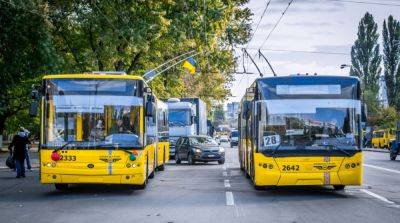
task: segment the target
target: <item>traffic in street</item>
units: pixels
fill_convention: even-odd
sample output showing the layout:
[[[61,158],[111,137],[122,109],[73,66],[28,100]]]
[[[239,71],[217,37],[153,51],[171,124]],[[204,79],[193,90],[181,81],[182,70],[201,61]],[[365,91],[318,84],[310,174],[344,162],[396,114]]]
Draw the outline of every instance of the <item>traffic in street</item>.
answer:
[[[189,165],[184,161],[178,166],[172,159],[164,172],[156,172],[156,177],[150,180],[146,190],[132,190],[123,186],[101,185],[75,185],[67,191],[58,191],[51,185],[40,185],[37,168],[27,173],[27,177],[22,180],[14,178],[14,173],[8,169],[0,168],[0,213],[3,219],[13,219],[7,222],[163,222],[317,222],[398,222],[400,215],[400,161],[389,161],[388,153],[364,151],[364,182],[362,186],[349,186],[343,191],[334,191],[332,187],[295,187],[273,188],[263,191],[256,191],[250,180],[245,177],[239,166],[236,147],[230,148],[228,143],[222,143],[226,151],[226,161],[224,165],[213,163]]]

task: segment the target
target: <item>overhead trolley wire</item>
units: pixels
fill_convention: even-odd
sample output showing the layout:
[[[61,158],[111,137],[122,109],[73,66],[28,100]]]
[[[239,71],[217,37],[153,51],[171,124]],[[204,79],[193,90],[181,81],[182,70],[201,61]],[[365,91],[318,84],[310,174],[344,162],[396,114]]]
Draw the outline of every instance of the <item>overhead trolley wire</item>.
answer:
[[[251,36],[249,42],[248,40],[246,47],[245,47],[247,50],[248,46],[254,37],[256,32],[257,32],[259,26],[261,22],[267,11],[272,0],[269,0],[260,17],[260,19],[259,19],[255,29],[254,30]]]
[[[290,0],[290,1],[286,7],[282,14],[273,27],[269,33],[266,38],[263,42],[259,48],[260,50],[268,40],[281,21],[286,13],[293,2],[295,0]]]

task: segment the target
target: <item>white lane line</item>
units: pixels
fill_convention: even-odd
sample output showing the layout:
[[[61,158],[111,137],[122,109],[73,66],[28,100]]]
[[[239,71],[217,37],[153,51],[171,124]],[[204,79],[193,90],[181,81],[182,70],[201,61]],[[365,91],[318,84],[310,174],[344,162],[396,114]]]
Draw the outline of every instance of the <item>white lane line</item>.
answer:
[[[234,206],[234,200],[233,193],[229,191],[227,192],[226,193],[226,205],[229,206]]]
[[[229,180],[225,180],[224,183],[224,184],[226,188],[230,188],[231,186]]]
[[[400,171],[397,170],[389,169],[377,166],[368,164],[363,164],[364,166],[376,169],[383,170],[389,172],[400,174]]]
[[[224,171],[223,174],[224,177],[228,177],[226,176],[228,175],[226,171]]]
[[[359,190],[367,194],[380,200],[386,203],[391,204],[395,204],[395,202],[391,201],[384,197],[374,193],[368,190],[364,189],[361,189]]]
[[[224,164],[223,169],[225,172],[227,169],[227,168]]]

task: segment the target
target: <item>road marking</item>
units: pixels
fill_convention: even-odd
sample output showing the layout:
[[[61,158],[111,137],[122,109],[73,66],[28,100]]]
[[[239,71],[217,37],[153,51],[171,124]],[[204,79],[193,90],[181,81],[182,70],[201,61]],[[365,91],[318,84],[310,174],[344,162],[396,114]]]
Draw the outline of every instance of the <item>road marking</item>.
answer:
[[[229,191],[227,192],[226,193],[226,205],[229,206],[234,206],[234,200],[233,193]]]
[[[400,174],[400,171],[391,169],[389,169],[377,166],[368,164],[363,164],[364,166],[377,169],[382,170],[389,172]]]
[[[231,187],[230,184],[229,180],[225,180],[224,183],[224,184],[226,188],[230,188]]]
[[[227,172],[225,170],[223,173],[224,178],[225,177],[227,177]]]
[[[384,197],[374,193],[368,190],[364,189],[361,189],[359,190],[367,194],[380,200],[386,203],[391,204],[395,204],[395,202],[391,201]]]
[[[223,169],[225,172],[227,168],[224,164]]]

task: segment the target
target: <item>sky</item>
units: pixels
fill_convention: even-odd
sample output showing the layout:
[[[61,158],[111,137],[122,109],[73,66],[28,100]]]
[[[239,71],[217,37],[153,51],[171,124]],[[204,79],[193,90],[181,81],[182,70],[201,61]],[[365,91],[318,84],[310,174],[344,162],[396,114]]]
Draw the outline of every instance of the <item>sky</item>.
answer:
[[[271,0],[268,8],[251,40],[247,46],[247,51],[252,55],[265,77],[273,76],[264,60],[254,56],[259,48],[269,60],[278,76],[301,73],[339,75],[348,75],[349,69],[340,69],[340,64],[351,64],[350,50],[357,36],[357,29],[360,20],[368,10],[373,16],[379,27],[379,31],[381,35],[383,22],[390,14],[400,21],[400,0],[390,0],[294,0],[279,24],[265,42],[266,38],[291,0]],[[232,95],[227,102],[239,101],[244,94],[246,88],[260,75],[247,57],[244,63],[247,71],[255,74],[234,74],[235,80],[230,86]],[[252,10],[253,16],[252,28],[254,30],[269,0],[251,0],[245,6]],[[243,72],[243,61],[240,57],[236,68],[236,72]],[[237,56],[241,56],[243,46],[238,46],[235,50]],[[285,52],[281,50],[299,51],[324,52],[323,53]],[[354,2],[365,2],[383,4],[396,4],[399,6],[380,5]]]

